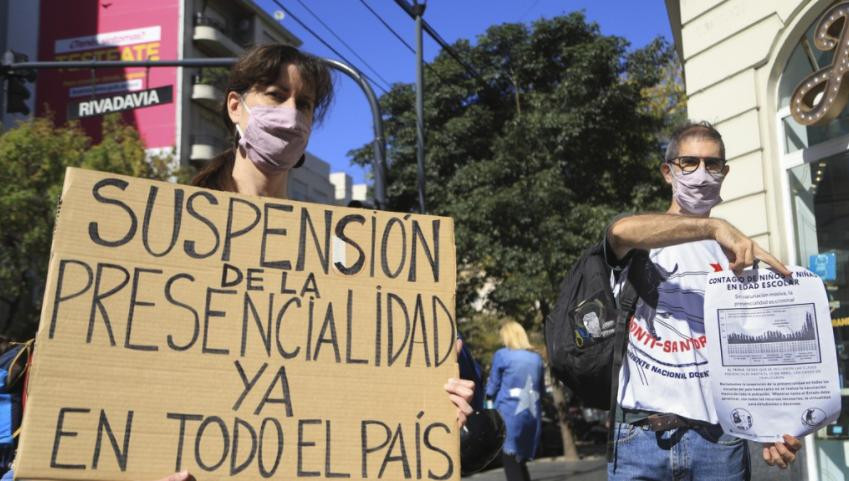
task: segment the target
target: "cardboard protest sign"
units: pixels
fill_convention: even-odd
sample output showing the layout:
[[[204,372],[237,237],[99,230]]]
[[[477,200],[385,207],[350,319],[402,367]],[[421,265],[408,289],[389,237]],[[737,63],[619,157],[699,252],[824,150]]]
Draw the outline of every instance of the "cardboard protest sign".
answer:
[[[57,221],[16,470],[18,479],[155,480],[177,470],[190,470],[202,481],[225,479],[459,479],[459,445],[454,408],[443,389],[446,379],[457,375],[454,341],[455,256],[452,219],[334,207],[267,198],[259,198],[77,169],[68,169]]]

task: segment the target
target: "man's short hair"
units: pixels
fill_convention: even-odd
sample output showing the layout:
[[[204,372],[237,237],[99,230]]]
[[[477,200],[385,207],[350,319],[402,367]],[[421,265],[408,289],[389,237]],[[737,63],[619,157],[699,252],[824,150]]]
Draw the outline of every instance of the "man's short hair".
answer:
[[[674,131],[670,137],[665,156],[665,161],[671,161],[679,156],[679,147],[681,142],[687,139],[702,139],[711,140],[715,142],[719,145],[720,155],[725,160],[725,146],[720,134],[708,121],[689,121]]]

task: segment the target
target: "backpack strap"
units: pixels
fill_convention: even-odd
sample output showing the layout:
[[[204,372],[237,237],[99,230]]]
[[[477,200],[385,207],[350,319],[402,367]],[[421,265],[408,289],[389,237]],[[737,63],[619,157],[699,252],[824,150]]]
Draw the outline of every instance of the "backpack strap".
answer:
[[[611,406],[615,409],[617,402],[619,378],[619,372],[621,368],[627,345],[627,341],[628,321],[635,311],[635,307],[638,295],[635,289],[630,283],[626,282],[621,289],[619,297],[619,311],[616,319],[613,356],[611,391]]]
[[[615,442],[613,434],[615,427],[615,415],[618,405],[618,393],[620,372],[627,346],[628,336],[628,321],[632,315],[638,298],[637,292],[627,280],[622,286],[619,295],[619,307],[614,332],[613,357],[611,379],[610,408],[609,413],[610,425],[608,439],[608,459],[615,458]]]
[[[620,372],[628,342],[628,321],[634,313],[639,294],[630,279],[633,275],[640,275],[644,268],[647,257],[645,251],[632,251],[635,255],[630,258],[628,276],[624,279],[617,298],[618,312],[615,326],[611,380],[610,408],[608,417],[609,421],[608,442],[607,456],[609,461],[613,461],[615,471],[616,445],[614,432],[618,403],[618,393]]]

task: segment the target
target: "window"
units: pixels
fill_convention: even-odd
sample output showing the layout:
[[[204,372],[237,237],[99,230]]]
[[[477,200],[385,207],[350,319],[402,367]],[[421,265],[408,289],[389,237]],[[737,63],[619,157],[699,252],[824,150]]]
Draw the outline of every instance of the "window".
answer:
[[[823,125],[805,126],[797,123],[790,114],[790,98],[797,85],[810,74],[830,65],[833,53],[818,50],[813,43],[813,33],[820,23],[819,17],[811,25],[795,46],[782,72],[778,87],[778,107],[777,124],[782,168],[786,170],[785,177],[782,181],[785,191],[785,217],[790,221],[786,239],[791,249],[790,262],[811,268],[831,265],[832,270],[823,269],[825,285],[829,301],[839,359],[838,364],[843,388],[849,388],[849,265],[849,107],[844,108],[837,118]],[[849,425],[849,413],[844,413],[839,421],[841,425]]]
[[[794,226],[799,264],[807,265],[811,255],[827,253],[835,255],[837,266],[835,279],[826,279],[832,304],[832,318],[849,317],[849,281],[846,270],[849,259],[849,151],[828,158],[795,167],[789,170],[790,186],[794,219]]]

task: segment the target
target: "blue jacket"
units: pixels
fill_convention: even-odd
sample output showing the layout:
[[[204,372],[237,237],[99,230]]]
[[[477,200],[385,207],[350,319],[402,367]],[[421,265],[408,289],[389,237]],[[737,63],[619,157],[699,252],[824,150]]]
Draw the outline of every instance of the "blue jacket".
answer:
[[[544,392],[544,368],[541,356],[531,351],[502,348],[495,352],[486,391],[486,397],[495,399],[495,405],[503,418],[508,432],[503,448],[505,453],[514,455],[521,460],[532,459],[536,452],[541,433],[541,397]]]

